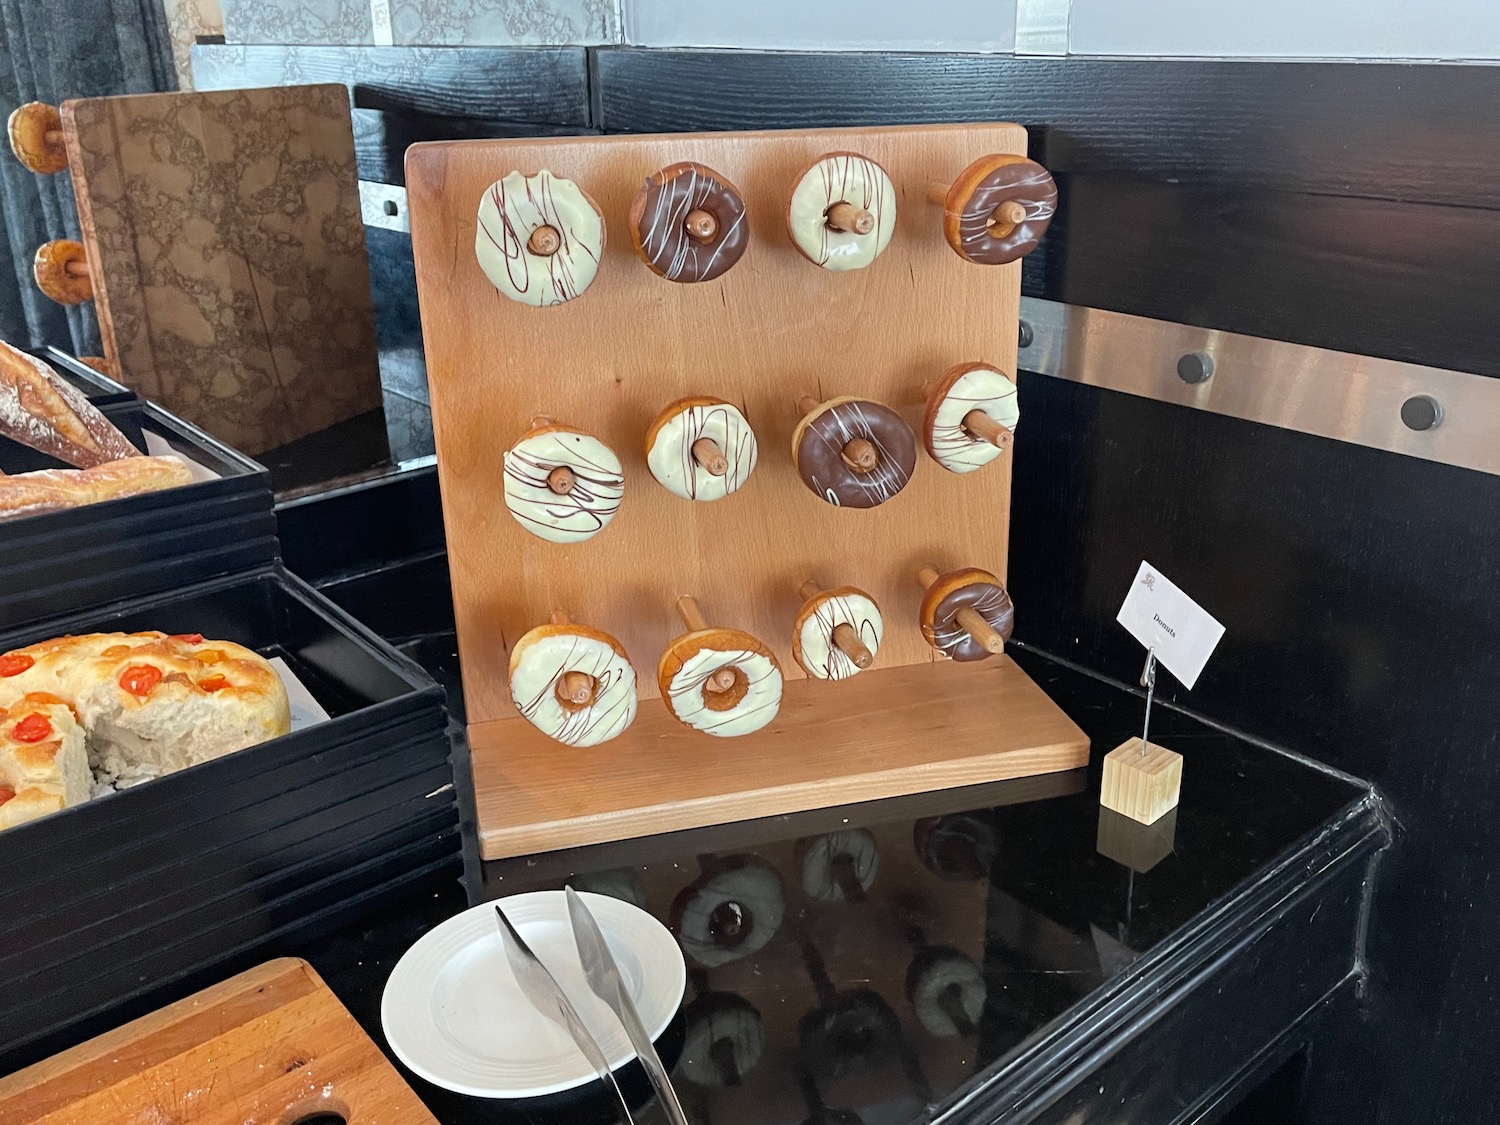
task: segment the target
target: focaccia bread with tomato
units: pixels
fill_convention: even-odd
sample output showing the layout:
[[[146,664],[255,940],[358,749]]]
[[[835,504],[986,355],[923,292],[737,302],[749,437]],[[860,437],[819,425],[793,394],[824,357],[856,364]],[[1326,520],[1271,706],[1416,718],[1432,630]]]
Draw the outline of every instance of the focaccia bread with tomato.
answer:
[[[0,707],[8,708],[31,693],[48,693],[72,705],[84,735],[89,766],[105,780],[148,778],[204,762],[288,733],[290,726],[289,704],[284,686],[274,668],[258,654],[233,642],[206,640],[201,636],[148,632],[95,634],[58,638],[0,655]]]
[[[0,709],[0,830],[88,800],[93,782],[87,763],[83,730],[68,704],[60,697],[32,691]]]

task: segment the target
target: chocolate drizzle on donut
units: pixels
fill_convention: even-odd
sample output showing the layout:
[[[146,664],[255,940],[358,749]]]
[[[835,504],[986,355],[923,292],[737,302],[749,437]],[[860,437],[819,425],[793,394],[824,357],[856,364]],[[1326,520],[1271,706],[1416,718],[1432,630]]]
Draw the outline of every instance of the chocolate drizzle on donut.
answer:
[[[694,456],[693,448],[697,441],[722,428],[733,444],[721,450],[726,462],[726,471],[719,476],[720,486],[728,493],[736,492],[756,465],[754,433],[741,424],[738,412],[724,404],[690,406],[682,413],[686,436],[680,444],[681,478],[691,498],[698,499],[698,464]]]
[[[514,174],[492,184],[488,192],[496,217],[487,222],[482,210],[479,222],[481,233],[498,251],[511,287],[520,295],[531,290],[533,262],[544,262],[553,298],[540,303],[561,304],[578,296],[592,279],[593,270],[581,285],[573,270],[576,255],[584,255],[597,267],[603,244],[595,248],[576,236],[557,205],[555,183],[560,181],[548,172],[543,171],[529,178]],[[542,228],[555,232],[558,244],[554,251],[544,254],[535,253],[528,242]],[[535,209],[542,221],[526,229],[519,229],[513,214],[519,201]],[[522,186],[521,200],[514,199],[517,182]],[[569,190],[578,190],[571,181],[560,180]]]
[[[1006,157],[990,157],[983,160],[1001,161],[984,173],[962,203],[957,222],[957,250],[965,258],[978,264],[1005,264],[1016,260],[1034,250],[1044,236],[1056,209],[1058,195],[1055,182],[1045,168],[1033,161]],[[1017,202],[1025,211],[1019,222],[994,222],[997,211],[1006,202]]]
[[[867,509],[890,500],[909,483],[916,461],[916,439],[911,429],[893,409],[869,400],[845,399],[826,404],[803,425],[794,455],[800,476],[809,489],[829,503],[840,507]],[[870,443],[877,453],[877,464],[867,472],[856,471],[845,461],[845,447],[858,439]]]
[[[710,281],[720,276],[739,260],[748,245],[749,235],[744,202],[737,190],[711,169],[689,161],[669,166],[646,179],[632,206],[629,225],[638,254],[655,273],[669,280],[683,283]],[[689,230],[689,216],[703,211],[715,218],[718,228],[705,240]]]
[[[611,689],[615,685],[618,669],[611,667],[610,655],[597,647],[580,644],[578,638],[573,638],[573,643],[554,675],[530,698],[513,700],[519,713],[530,721],[535,722],[539,712],[548,701],[547,697],[556,693],[558,680],[567,672],[576,671],[585,673],[595,680],[594,699],[600,701],[611,698]],[[588,705],[575,708],[563,707],[564,724],[557,733],[547,732],[558,741],[571,745],[591,745],[596,740],[590,737],[600,729],[628,725],[633,693],[619,694],[609,706]]]
[[[539,527],[562,527],[573,533],[592,534],[602,529],[619,510],[624,486],[623,475],[607,466],[590,460],[580,451],[575,451],[568,465],[560,466],[557,462],[540,458],[518,447],[508,452],[504,460],[504,476],[548,498],[536,504],[548,519],[533,517],[513,504],[511,511],[525,525],[534,524]],[[553,471],[560,467],[569,469],[573,477],[572,488],[560,495],[551,491],[549,480]]]

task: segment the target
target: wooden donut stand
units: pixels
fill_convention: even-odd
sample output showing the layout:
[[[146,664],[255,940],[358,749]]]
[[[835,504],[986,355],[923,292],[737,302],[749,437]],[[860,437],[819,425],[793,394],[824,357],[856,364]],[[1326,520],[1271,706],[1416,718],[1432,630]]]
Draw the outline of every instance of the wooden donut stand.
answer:
[[[1010,457],[1000,457],[981,471],[955,476],[922,455],[911,483],[888,503],[866,511],[838,510],[807,490],[789,452],[800,396],[858,395],[887,403],[919,427],[921,386],[966,359],[1015,370],[1021,264],[984,268],[961,260],[946,243],[926,185],[955,176],[982,153],[1026,151],[1026,131],[1010,123],[858,129],[427,143],[408,150],[407,181],[483,853],[488,859],[1078,767],[1088,759],[1087,738],[1007,656],[964,664],[940,659],[918,632],[918,567],[982,567],[1004,578],[1009,530]],[[528,308],[499,296],[474,259],[475,222],[482,191],[510,171],[546,170],[575,181],[599,204],[609,230],[597,278],[582,296],[558,308]],[[517,715],[506,692],[509,645],[557,604],[621,639],[639,673],[641,704],[635,724],[617,739],[583,751],[552,742]],[[738,738],[712,738],[681,726],[660,703],[653,669],[676,630],[671,607],[688,591],[712,606],[716,622],[756,635],[776,652],[787,679],[781,713],[766,729]],[[549,544],[523,530],[501,502],[502,455],[539,411],[598,436],[621,457],[627,487],[619,516],[594,539],[570,545]],[[662,167],[687,159],[711,166],[744,193],[752,237],[743,259],[715,282],[679,285],[654,275],[635,255],[625,220],[642,181]],[[802,258],[785,232],[788,195],[797,175],[823,152],[856,150],[885,166],[898,192],[897,228],[889,248],[868,269],[832,274]],[[688,502],[656,484],[645,463],[641,438],[664,402],[687,395],[717,395],[740,406],[759,436],[759,467],[738,493],[711,503]],[[881,604],[887,627],[874,667],[840,683],[808,680],[791,657],[791,629],[806,580],[863,588]]]

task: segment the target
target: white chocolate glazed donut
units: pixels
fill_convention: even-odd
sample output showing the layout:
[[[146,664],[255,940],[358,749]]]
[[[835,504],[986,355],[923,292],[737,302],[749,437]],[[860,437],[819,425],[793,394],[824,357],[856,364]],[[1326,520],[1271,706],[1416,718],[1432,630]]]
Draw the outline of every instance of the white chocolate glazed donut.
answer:
[[[987,996],[987,984],[982,972],[972,959],[954,948],[932,947],[921,952],[908,970],[908,994],[919,1021],[930,1034],[941,1037],[951,1037],[973,1032],[979,1023]],[[962,1027],[955,1023],[957,1015],[968,1027]]]
[[[937,389],[924,418],[924,440],[930,454],[944,468],[955,473],[967,473],[982,467],[1002,454],[1003,449],[969,431],[963,422],[971,411],[978,410],[1007,430],[1014,430],[1020,416],[1016,385],[999,370],[980,364],[968,364],[950,371]]]
[[[788,230],[795,246],[806,258],[825,269],[835,272],[865,268],[888,247],[896,224],[896,192],[886,171],[873,160],[852,152],[826,153],[801,175],[792,191],[788,208]],[[837,228],[829,223],[828,210],[841,201],[869,213],[875,224],[867,234]]]
[[[672,402],[657,418],[647,435],[646,460],[651,473],[660,484],[679,497],[701,501],[719,500],[741,487],[756,467],[758,455],[757,439],[744,415],[731,404],[708,397],[689,397]],[[705,438],[712,440],[722,453],[727,464],[727,471],[717,477],[694,458],[694,444]]]
[[[606,445],[590,435],[564,426],[547,425],[528,432],[504,456],[504,501],[516,520],[531,533],[549,542],[568,543],[584,541],[601,531],[618,512],[625,483],[618,458]],[[574,483],[566,495],[553,492],[549,485],[549,473],[564,467],[573,473]]]
[[[674,641],[663,654],[657,670],[663,700],[673,717],[696,730],[719,737],[732,737],[748,734],[763,728],[775,718],[782,698],[783,675],[773,653],[752,636],[730,629],[709,629],[687,634]],[[726,667],[734,672],[735,685],[723,693],[708,691],[708,679]],[[716,698],[722,696],[733,702],[727,707]]]
[[[879,869],[879,850],[873,835],[864,828],[838,831],[800,842],[798,849],[802,857],[802,887],[805,895],[825,901],[845,901],[856,888],[846,888],[834,870],[834,863],[842,858],[848,863],[848,874],[856,884],[860,895],[873,885]]]
[[[523,635],[512,650],[509,683],[512,700],[522,717],[550,737],[569,746],[590,747],[616,737],[632,723],[637,709],[636,672],[618,642],[602,631],[575,625],[543,625]],[[559,681],[569,672],[580,672],[594,679],[592,699],[584,704],[564,703],[558,693]]]
[[[481,270],[502,294],[515,302],[538,307],[562,304],[582,294],[594,280],[605,242],[605,225],[597,207],[574,182],[543,170],[528,178],[515,170],[485,190],[478,209],[475,251]],[[561,244],[554,254],[537,254],[528,246],[532,234],[543,226],[556,231]]]
[[[821,593],[810,601],[811,611],[799,616],[799,624],[794,635],[793,655],[800,667],[812,678],[841,680],[858,674],[861,670],[834,641],[834,631],[839,625],[848,624],[872,655],[877,655],[883,635],[883,617],[876,602],[866,594],[852,587],[842,587]]]

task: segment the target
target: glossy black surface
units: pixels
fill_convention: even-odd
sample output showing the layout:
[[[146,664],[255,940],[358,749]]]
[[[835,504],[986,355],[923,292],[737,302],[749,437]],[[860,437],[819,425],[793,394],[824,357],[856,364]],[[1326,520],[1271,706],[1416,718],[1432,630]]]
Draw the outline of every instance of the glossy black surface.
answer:
[[[740,910],[720,909],[713,925],[680,923],[693,950],[685,1011],[663,1042],[693,1120],[796,1125],[807,1120],[907,1122],[946,1112],[952,1120],[990,1119],[957,1103],[966,1090],[1033,1090],[1033,1109],[1044,1110],[1110,1058],[1152,1099],[1138,1121],[1165,1120],[1161,1101],[1209,1094],[1353,972],[1356,921],[1366,859],[1385,833],[1363,787],[1268,750],[1250,746],[1180,715],[1157,712],[1156,736],[1188,756],[1182,803],[1163,848],[1161,830],[1111,820],[1105,847],[1145,869],[1139,874],[1102,853],[1097,777],[1082,771],[679,833],[484,865],[484,898],[564,885],[566,881],[636,900],[665,922],[692,916],[688,903],[736,886]],[[415,901],[408,910],[302,951],[378,1041],[378,999],[394,961],[421,933],[467,904],[455,888]],[[1141,701],[1117,687],[1022,654],[1020,660],[1105,749],[1135,732]],[[487,1102],[449,1093],[407,1076],[444,1123],[610,1119],[607,1102],[564,1097],[524,1103]],[[1177,1029],[1171,1049],[1184,1047],[1183,1019],[1197,1034],[1210,1011],[1229,1053],[1209,1050],[1165,1079],[1127,1054],[1144,1013],[1155,1011]],[[951,1000],[914,1007],[911,986],[971,967],[985,994],[955,1025]],[[833,835],[839,852],[878,854],[878,867],[868,884],[812,859],[814,841]],[[1232,987],[1264,989],[1269,978],[1287,999],[1242,1012],[1214,1006],[1213,996]],[[1163,981],[1180,988],[1196,978],[1188,1003],[1168,1004]],[[737,1035],[741,1044],[706,1052],[705,1043]],[[1222,955],[1235,944],[1251,951],[1241,959]],[[1102,1044],[1113,1044],[1107,1060],[1090,1056]]]

